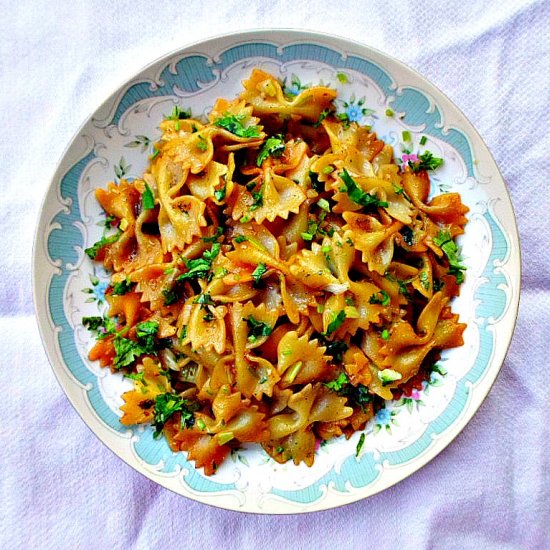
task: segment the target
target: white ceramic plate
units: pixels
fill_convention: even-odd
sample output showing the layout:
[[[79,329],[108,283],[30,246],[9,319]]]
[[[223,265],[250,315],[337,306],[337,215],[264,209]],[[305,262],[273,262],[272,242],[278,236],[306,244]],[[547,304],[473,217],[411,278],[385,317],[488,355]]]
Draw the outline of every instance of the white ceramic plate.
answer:
[[[154,62],[117,90],[83,125],[63,155],[44,202],[37,229],[34,253],[34,292],[36,309],[44,345],[59,382],[83,420],[105,444],[132,467],[158,483],[186,497],[227,509],[266,513],[294,513],[332,508],[372,495],[405,478],[436,456],[465,426],[485,398],[500,369],[513,333],[520,292],[520,250],[513,212],[507,189],[486,146],[466,118],[441,92],[415,72],[395,60],[365,46],[336,37],[297,31],[258,31],[220,37],[190,46]],[[440,373],[434,373],[423,388],[382,409],[367,427],[365,442],[358,458],[355,454],[359,433],[348,441],[338,439],[320,448],[313,467],[277,464],[255,446],[235,452],[213,477],[206,477],[180,454],[173,454],[164,440],[153,440],[151,427],[126,428],[119,423],[121,394],[130,382],[87,360],[91,339],[81,323],[82,315],[98,315],[108,276],[82,252],[100,237],[101,211],[92,191],[119,177],[138,177],[146,167],[152,144],[159,136],[158,123],[176,104],[192,110],[194,116],[208,112],[217,97],[234,97],[253,67],[260,67],[281,77],[291,87],[323,82],[339,89],[339,109],[364,124],[371,124],[381,138],[398,148],[403,130],[409,130],[417,146],[422,135],[428,136],[430,150],[446,161],[433,177],[434,191],[457,190],[470,209],[469,223],[460,241],[467,270],[466,282],[453,308],[468,325],[464,346],[444,353]],[[387,108],[394,110],[394,117],[384,116]]]

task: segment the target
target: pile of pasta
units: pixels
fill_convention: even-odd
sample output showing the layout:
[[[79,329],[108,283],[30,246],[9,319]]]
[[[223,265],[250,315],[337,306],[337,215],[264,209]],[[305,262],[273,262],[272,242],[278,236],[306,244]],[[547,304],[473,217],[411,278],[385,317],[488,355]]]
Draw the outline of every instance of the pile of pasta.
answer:
[[[363,430],[379,406],[425,376],[441,350],[462,345],[465,326],[451,310],[450,300],[458,294],[462,277],[448,251],[456,236],[463,233],[467,209],[456,192],[430,198],[429,172],[414,162],[395,164],[393,149],[369,129],[338,115],[334,109],[335,89],[316,85],[291,96],[274,76],[255,68],[237,99],[218,99],[206,120],[192,119],[189,113],[178,108],[161,123],[162,134],[144,176],[131,182],[123,179],[95,192],[113,232],[86,252],[113,273],[106,295],[109,317],[85,321],[98,337],[89,357],[133,380],[134,389],[124,394],[122,425],[153,424],[157,438],[163,433],[174,451],[183,451],[208,475],[214,473],[231,451],[249,442],[259,443],[275,461],[313,464],[316,449],[322,441]]]

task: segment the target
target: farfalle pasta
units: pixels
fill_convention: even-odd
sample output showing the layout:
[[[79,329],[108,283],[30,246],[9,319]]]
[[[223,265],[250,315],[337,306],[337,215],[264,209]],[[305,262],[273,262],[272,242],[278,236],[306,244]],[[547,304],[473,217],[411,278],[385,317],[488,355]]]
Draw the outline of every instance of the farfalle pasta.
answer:
[[[121,424],[152,424],[156,437],[165,436],[174,451],[183,451],[208,475],[213,474],[231,451],[244,443],[259,443],[275,461],[313,464],[318,442],[363,430],[378,408],[427,376],[441,350],[462,345],[465,326],[451,310],[451,299],[458,294],[464,270],[454,238],[464,232],[466,208],[456,192],[430,197],[429,173],[442,163],[430,153],[408,154],[397,164],[392,149],[370,130],[336,113],[336,90],[320,85],[291,96],[274,76],[255,68],[238,98],[217,100],[207,120],[196,120],[179,107],[161,123],[162,136],[142,177],[131,182],[123,179],[95,192],[107,216],[108,232],[85,252],[113,273],[106,297],[109,307],[107,317],[84,317],[83,322],[97,337],[89,357],[133,380],[134,388],[123,395]]]

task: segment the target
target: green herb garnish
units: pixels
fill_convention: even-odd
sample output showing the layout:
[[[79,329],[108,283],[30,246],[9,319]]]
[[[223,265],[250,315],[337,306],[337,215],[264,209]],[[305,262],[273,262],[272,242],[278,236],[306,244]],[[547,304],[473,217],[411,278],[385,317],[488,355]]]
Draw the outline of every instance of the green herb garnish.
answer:
[[[116,334],[116,324],[114,320],[108,317],[104,318],[99,316],[92,316],[88,317],[82,317],[82,323],[89,331],[93,333],[96,339],[103,339],[112,334]]]
[[[369,299],[369,303],[372,304],[379,304],[385,307],[389,305],[391,300],[391,299],[387,292],[383,290],[380,290],[380,291],[372,295]]]
[[[256,162],[258,167],[262,165],[263,161],[267,159],[269,156],[276,157],[281,157],[285,150],[285,145],[283,136],[279,133],[278,135],[270,137],[266,140],[260,152],[257,157],[257,161]]]
[[[154,208],[155,206],[155,202],[153,193],[150,187],[146,182],[145,185],[145,189],[142,195],[142,210],[149,210]]]
[[[262,276],[267,272],[267,268],[265,263],[260,263],[255,269],[252,273],[252,277],[253,277],[255,281],[255,285],[258,285]]]
[[[108,237],[102,236],[100,240],[90,247],[85,249],[85,253],[91,258],[89,259],[95,260],[98,254],[102,248],[108,245],[115,243],[119,239],[123,232],[119,230],[117,233]]]
[[[419,279],[421,284],[424,289],[428,291],[430,287],[430,284],[428,275],[426,271],[422,271],[419,276]]]
[[[144,379],[145,372],[140,372],[142,373],[134,373],[124,374],[124,377],[127,378],[137,381],[141,382],[142,384],[147,385],[147,384]]]
[[[351,200],[365,207],[388,207],[388,202],[379,200],[376,196],[372,195],[361,190],[357,184],[346,170],[344,169],[340,176],[343,182],[344,182],[343,191],[347,192]]]
[[[215,302],[211,299],[211,295],[207,293],[203,293],[205,294],[200,294],[194,299],[193,303],[199,304],[203,307],[207,305],[215,305]]]
[[[202,241],[205,242],[211,242],[213,243],[218,241],[219,237],[223,235],[223,230],[221,226],[217,226],[215,234],[210,237],[202,237]]]
[[[346,313],[343,311],[341,311],[337,314],[333,313],[331,322],[328,325],[325,335],[327,337],[339,329],[344,322],[346,318]]]
[[[260,190],[256,192],[251,192],[253,200],[254,198],[254,202],[252,205],[249,210],[252,212],[263,206],[263,188],[260,188]]]
[[[135,284],[134,282],[133,284],[127,276],[126,279],[122,281],[117,283],[113,286],[112,293],[114,295],[124,295],[129,292],[131,291]]]
[[[252,126],[245,127],[242,122],[245,118],[244,114],[236,115],[228,113],[221,117],[214,122],[215,125],[222,128],[239,137],[246,138],[251,138],[260,137],[261,133],[259,127],[254,125]]]
[[[224,200],[226,196],[226,185],[225,185],[220,189],[215,189],[214,192],[214,196],[216,200],[220,202]]]
[[[211,250],[204,252],[202,257],[200,258],[189,260],[185,260],[186,267],[188,268],[188,271],[177,278],[177,281],[189,280],[197,278],[208,279],[210,278],[210,271],[213,262],[220,252],[221,244],[216,242],[212,246]]]
[[[337,378],[325,384],[326,387],[336,392],[342,391],[345,385],[349,384],[349,379],[345,372],[341,372]]]
[[[435,170],[443,164],[443,158],[434,157],[430,151],[426,151],[418,156],[419,162],[413,163],[409,161],[409,165],[414,173],[421,171]]]
[[[152,424],[155,429],[153,436],[156,440],[160,436],[166,423],[175,413],[179,412],[181,416],[181,429],[189,428],[193,426],[195,419],[194,413],[198,408],[198,404],[191,403],[177,394],[169,393],[165,393],[155,396],[154,419]]]
[[[326,118],[330,115],[331,111],[328,109],[324,109],[320,114],[318,119],[317,122],[315,122],[313,126],[317,128],[318,127],[319,127]]]
[[[359,457],[360,452],[364,444],[365,440],[365,433],[361,433],[359,440],[356,447],[356,457]]]
[[[176,105],[173,109],[171,114],[167,117],[166,116],[167,120],[178,120],[187,119],[191,118],[191,109],[183,110],[178,106]]]
[[[355,386],[351,384],[346,373],[343,372],[339,374],[338,378],[325,384],[325,386],[340,395],[348,398],[348,403],[352,406],[359,407],[364,410],[365,405],[371,402],[373,398],[365,385],[361,384]]]
[[[258,338],[267,336],[271,335],[273,328],[265,323],[257,320],[253,316],[249,316],[246,320],[248,328],[248,340],[252,343],[257,342]]]
[[[197,148],[202,151],[204,152],[205,151],[208,149],[208,144],[205,138],[200,134],[198,134],[198,140],[196,144]]]
[[[461,284],[464,280],[464,272],[467,268],[461,264],[460,250],[452,238],[448,230],[444,231],[439,231],[437,236],[432,240],[445,254],[449,262],[449,273],[455,276],[457,284]]]

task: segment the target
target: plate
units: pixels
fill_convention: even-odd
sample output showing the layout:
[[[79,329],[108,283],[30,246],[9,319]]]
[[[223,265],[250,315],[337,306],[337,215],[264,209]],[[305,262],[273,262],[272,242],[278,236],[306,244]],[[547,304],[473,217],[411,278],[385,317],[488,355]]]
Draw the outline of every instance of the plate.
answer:
[[[485,398],[501,367],[513,333],[520,293],[520,256],[518,236],[509,194],[495,163],[477,132],[453,103],[416,72],[384,54],[345,39],[307,32],[282,30],[249,32],[218,37],[187,47],[151,63],[109,97],[81,127],[63,155],[43,203],[35,238],[33,274],[34,299],[41,335],[53,370],[68,398],[88,426],[117,455],[142,474],[169,489],[194,500],[232,510],[263,513],[294,513],[327,509],[368,497],[406,478],[435,457],[463,429]],[[370,124],[382,139],[398,148],[403,131],[409,131],[416,143],[425,134],[435,155],[446,159],[433,178],[434,191],[458,191],[470,211],[466,231],[459,241],[467,271],[466,280],[453,308],[468,326],[463,347],[445,351],[439,368],[422,387],[381,409],[367,427],[361,454],[355,456],[359,432],[349,440],[337,439],[319,448],[313,467],[277,464],[255,446],[235,451],[214,476],[207,477],[186,460],[185,453],[173,453],[164,440],[153,440],[151,427],[124,427],[119,423],[121,394],[130,382],[87,359],[91,340],[80,319],[86,315],[96,315],[103,300],[109,274],[88,260],[83,250],[101,237],[101,210],[94,197],[94,189],[105,186],[108,181],[139,176],[146,167],[153,143],[160,135],[157,123],[177,105],[191,109],[194,115],[208,112],[217,97],[234,97],[240,91],[242,80],[257,66],[284,79],[287,87],[297,89],[311,83],[329,84],[339,90],[339,110],[363,124]]]

